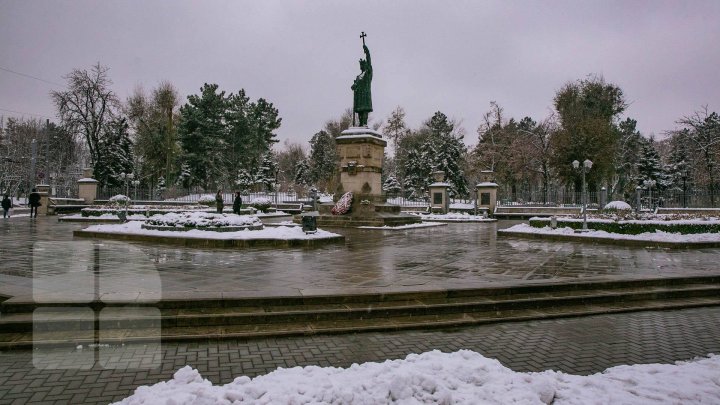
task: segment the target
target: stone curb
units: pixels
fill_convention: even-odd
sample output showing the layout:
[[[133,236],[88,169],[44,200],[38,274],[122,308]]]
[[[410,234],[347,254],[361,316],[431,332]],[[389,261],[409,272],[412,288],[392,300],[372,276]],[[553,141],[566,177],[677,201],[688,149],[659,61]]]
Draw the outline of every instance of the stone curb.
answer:
[[[288,240],[270,239],[231,240],[213,239],[189,238],[157,236],[150,235],[128,234],[120,234],[79,230],[75,230],[72,235],[76,237],[130,241],[170,244],[193,247],[243,248],[262,247],[312,247],[319,246],[330,243],[341,243],[345,241],[345,236],[340,235],[319,239],[292,239]]]

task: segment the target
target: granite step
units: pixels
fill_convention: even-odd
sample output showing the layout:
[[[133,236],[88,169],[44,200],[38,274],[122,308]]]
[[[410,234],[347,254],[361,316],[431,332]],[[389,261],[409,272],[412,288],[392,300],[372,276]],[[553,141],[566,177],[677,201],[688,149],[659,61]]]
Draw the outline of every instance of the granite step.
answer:
[[[508,309],[462,313],[353,319],[323,320],[280,323],[203,326],[178,326],[159,329],[151,327],[143,327],[103,330],[99,333],[89,330],[80,331],[76,330],[49,331],[36,334],[28,333],[0,333],[0,350],[16,349],[49,346],[86,345],[95,343],[112,345],[139,342],[151,343],[161,341],[166,342],[217,339],[254,338],[301,335],[350,333],[405,330],[410,329],[453,328],[500,322],[523,321],[640,311],[666,310],[720,305],[720,295],[699,297],[639,300],[620,302],[606,302],[579,304],[542,308]]]
[[[163,339],[174,339],[178,336],[251,336],[266,336],[274,334],[335,333],[380,329],[441,327],[452,324],[513,320],[518,313],[525,314],[519,319],[542,319],[547,316],[574,316],[605,311],[630,311],[720,304],[720,284],[713,278],[690,278],[683,281],[636,283],[599,283],[538,289],[533,288],[517,289],[458,290],[441,292],[408,292],[395,295],[373,295],[375,302],[366,296],[352,295],[303,300],[253,299],[228,301],[222,307],[212,300],[208,306],[175,306],[166,302],[158,307],[127,304],[106,306],[101,310],[102,320],[95,319],[97,311],[86,306],[54,307],[33,306],[20,302],[14,311],[0,313],[0,347],[14,347],[14,341],[32,342],[34,332],[36,342],[51,343],[92,340],[96,330],[102,330],[103,340],[122,341],[126,336],[130,339],[142,338],[138,331],[153,330],[156,337],[162,331]],[[36,308],[42,308],[36,313],[30,312]]]

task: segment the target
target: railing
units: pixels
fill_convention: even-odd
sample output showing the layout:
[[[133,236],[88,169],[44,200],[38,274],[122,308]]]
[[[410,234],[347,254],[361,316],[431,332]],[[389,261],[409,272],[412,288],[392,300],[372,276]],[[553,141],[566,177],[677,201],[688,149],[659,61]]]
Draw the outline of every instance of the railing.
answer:
[[[583,193],[579,192],[568,192],[561,190],[555,190],[546,192],[541,191],[531,192],[507,193],[498,192],[497,204],[501,206],[552,207],[583,206]],[[587,203],[589,207],[596,207],[600,205],[601,201],[601,192],[592,191],[587,193]]]

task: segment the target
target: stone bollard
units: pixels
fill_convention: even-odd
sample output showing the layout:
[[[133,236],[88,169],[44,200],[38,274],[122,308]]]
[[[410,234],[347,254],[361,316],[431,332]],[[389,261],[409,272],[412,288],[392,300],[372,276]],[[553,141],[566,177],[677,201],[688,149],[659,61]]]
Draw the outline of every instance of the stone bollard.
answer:
[[[35,187],[37,191],[41,198],[40,201],[40,206],[37,213],[39,215],[48,215],[49,197],[50,186],[45,184],[40,184]]]

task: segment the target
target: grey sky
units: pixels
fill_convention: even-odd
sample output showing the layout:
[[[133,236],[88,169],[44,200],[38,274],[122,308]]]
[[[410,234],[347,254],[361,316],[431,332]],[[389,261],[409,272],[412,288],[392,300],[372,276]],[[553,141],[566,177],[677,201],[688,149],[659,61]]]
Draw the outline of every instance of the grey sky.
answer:
[[[647,135],[675,128],[674,121],[706,104],[714,111],[720,110],[720,1],[415,1],[168,1],[57,1],[0,0],[0,67],[59,83],[72,68],[87,68],[97,61],[109,67],[115,90],[124,100],[138,84],[149,90],[162,80],[172,81],[183,97],[196,93],[204,82],[217,83],[229,93],[244,88],[252,99],[263,97],[275,104],[284,120],[278,137],[304,143],[330,118],[337,117],[352,103],[351,82],[359,70],[357,62],[362,55],[359,33],[365,30],[374,66],[372,121],[385,120],[395,106],[404,106],[410,126],[417,127],[437,110],[463,122],[467,144],[477,143],[476,129],[492,99],[504,107],[508,117],[530,116],[539,121],[550,113],[553,95],[564,83],[596,73],[621,87],[631,105],[625,114],[638,120],[639,129]],[[0,108],[55,117],[48,93],[54,86],[0,70]],[[0,115],[17,115],[0,110]]]

